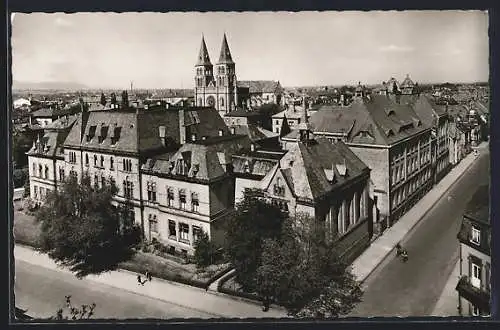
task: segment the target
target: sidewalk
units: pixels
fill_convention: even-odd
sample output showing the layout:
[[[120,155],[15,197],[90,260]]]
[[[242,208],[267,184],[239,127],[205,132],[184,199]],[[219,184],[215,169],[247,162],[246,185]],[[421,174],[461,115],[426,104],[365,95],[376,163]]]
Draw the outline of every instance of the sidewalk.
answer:
[[[274,308],[270,308],[268,312],[263,312],[260,305],[244,302],[238,299],[233,299],[219,293],[215,294],[205,290],[163,280],[155,278],[144,286],[138,286],[136,278],[137,274],[127,271],[119,270],[117,271],[112,271],[99,275],[90,275],[86,277],[89,280],[104,284],[156,299],[172,303],[211,314],[215,317],[238,318],[276,318],[287,317],[285,310]],[[14,249],[14,257],[19,260],[43,267],[68,273],[72,273],[68,270],[60,267],[51,259],[46,255],[22,246],[16,245]]]
[[[403,242],[405,238],[425,215],[451,187],[465,172],[474,162],[476,158],[472,152],[468,156],[463,159],[435,186],[412,208],[391,227],[378,238],[352,263],[352,270],[359,281],[363,282],[390,254],[398,242]],[[476,148],[479,150],[488,148],[488,142],[483,142]]]
[[[456,263],[454,266],[452,273],[451,273],[440,297],[435,306],[431,316],[449,317],[450,316],[459,316],[457,307],[458,303],[458,294],[455,289],[457,285],[460,276],[459,265],[459,260],[458,257]]]

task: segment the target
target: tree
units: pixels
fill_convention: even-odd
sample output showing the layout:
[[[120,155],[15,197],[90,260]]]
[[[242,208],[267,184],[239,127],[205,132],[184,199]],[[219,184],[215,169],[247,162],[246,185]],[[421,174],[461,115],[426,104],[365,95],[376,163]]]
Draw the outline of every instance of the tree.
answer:
[[[71,302],[71,295],[67,295],[69,296],[65,296],[66,301],[64,306],[57,311],[55,315],[49,318],[49,320],[76,320],[89,319],[93,316],[96,305],[95,303],[89,304],[84,304],[79,307],[74,306]]]
[[[115,93],[111,93],[111,104],[115,105],[117,104],[117,100],[116,95]]]
[[[125,207],[116,207],[112,205],[112,199],[117,191],[116,186],[110,182],[99,187],[92,185],[88,175],[83,175],[80,184],[75,176],[71,176],[58,189],[51,192],[47,195],[45,202],[36,216],[41,225],[41,249],[57,262],[68,267],[79,277],[115,269],[120,262],[127,260],[133,255],[133,248],[139,243],[142,231],[135,225],[129,221],[122,221],[129,216]]]
[[[324,230],[320,223],[308,216],[300,214],[284,223],[281,238],[268,240],[263,245],[261,263],[257,270],[257,285],[259,296],[273,300],[286,308],[290,314],[299,317],[337,317],[348,313],[354,308],[355,304],[361,301],[362,293],[360,285],[348,268],[336,253],[335,244],[325,239]]]
[[[214,263],[217,255],[217,246],[210,240],[208,234],[202,230],[199,237],[194,244],[195,251],[194,254],[194,258],[196,265],[200,268],[206,267]]]
[[[106,99],[106,97],[104,93],[101,93],[100,100],[100,104],[103,106],[105,106],[107,102]]]
[[[123,91],[122,92],[122,98],[121,103],[123,108],[125,108],[129,106],[128,94],[126,90],[125,90]]]
[[[261,198],[261,192],[258,190],[250,190],[244,193],[244,199],[237,206],[237,210],[229,220],[226,235],[226,252],[229,259],[236,271],[236,281],[243,286],[243,290],[251,292],[255,290],[256,271],[259,265],[262,252],[262,243],[267,238],[276,238],[280,236],[282,224],[286,218],[286,214],[281,211],[278,207],[268,203]]]
[[[23,198],[29,197],[30,195],[30,176],[28,175],[24,183],[24,187]]]

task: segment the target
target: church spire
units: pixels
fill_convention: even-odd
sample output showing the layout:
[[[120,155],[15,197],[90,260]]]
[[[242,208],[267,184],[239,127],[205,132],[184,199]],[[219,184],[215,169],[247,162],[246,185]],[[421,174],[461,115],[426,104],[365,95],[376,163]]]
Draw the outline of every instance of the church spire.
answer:
[[[199,53],[198,60],[196,66],[198,66],[211,65],[211,64],[208,52],[204,38],[203,34]]]
[[[234,63],[232,59],[231,55],[227,41],[226,34],[224,33],[221,49],[220,55],[219,59],[218,64],[232,64]]]

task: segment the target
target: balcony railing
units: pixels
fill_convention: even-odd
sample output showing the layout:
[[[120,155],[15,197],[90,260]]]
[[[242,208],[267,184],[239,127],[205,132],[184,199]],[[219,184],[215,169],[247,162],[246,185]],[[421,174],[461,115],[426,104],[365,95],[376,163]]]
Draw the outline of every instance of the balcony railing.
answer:
[[[459,280],[456,289],[462,297],[466,299],[482,310],[488,313],[490,312],[490,292],[489,288],[478,288],[472,284],[470,277],[466,276],[462,276]]]

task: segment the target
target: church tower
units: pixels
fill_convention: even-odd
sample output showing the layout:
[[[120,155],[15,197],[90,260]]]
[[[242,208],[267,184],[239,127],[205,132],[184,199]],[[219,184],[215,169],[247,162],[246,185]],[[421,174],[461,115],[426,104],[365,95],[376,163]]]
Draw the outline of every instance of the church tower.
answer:
[[[227,41],[226,34],[224,33],[220,54],[218,63],[216,65],[215,74],[217,93],[217,105],[216,107],[220,114],[223,115],[236,109],[236,92],[237,85],[235,69],[235,64],[232,58]]]
[[[213,65],[211,64],[208,52],[205,41],[202,35],[202,39],[198,58],[197,62],[195,66],[195,98],[196,106],[207,106],[205,98],[206,89],[214,83],[213,72]],[[215,107],[215,104],[210,105]]]

